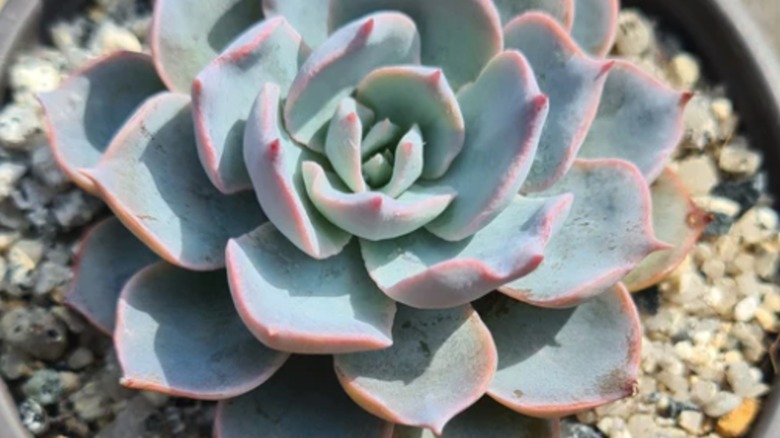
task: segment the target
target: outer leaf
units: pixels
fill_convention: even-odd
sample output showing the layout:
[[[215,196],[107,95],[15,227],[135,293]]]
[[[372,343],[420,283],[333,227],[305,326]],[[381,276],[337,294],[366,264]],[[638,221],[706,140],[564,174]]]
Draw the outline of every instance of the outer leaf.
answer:
[[[79,169],[90,169],[98,163],[114,135],[147,97],[165,89],[156,73],[150,57],[142,54],[130,52],[117,52],[99,60],[74,74],[62,84],[58,90],[40,95],[39,98],[46,115],[48,136],[51,141],[53,153],[60,167],[72,181],[88,192],[96,194],[97,190],[92,181],[81,173]]]
[[[334,226],[321,215],[308,198],[300,170],[303,161],[316,159],[315,154],[296,145],[281,125],[279,114],[281,93],[277,85],[268,83],[262,88],[248,120],[244,141],[244,157],[260,204],[267,213],[270,220],[293,244],[314,258],[323,259],[339,253],[348,242],[351,236]]]
[[[79,247],[74,268],[74,275],[65,299],[68,304],[76,309],[102,331],[110,336],[114,332],[117,302],[122,289],[129,278],[143,268],[159,260],[157,256],[125,228],[117,219],[113,217],[102,221],[87,232]]]
[[[233,193],[251,188],[251,184],[243,158],[242,148],[245,123],[255,98],[254,92],[267,82],[278,84],[284,96],[310,50],[302,43],[300,36],[282,17],[263,21],[246,32],[235,41],[218,57],[199,73],[193,85],[192,94],[198,152],[209,177],[217,188],[224,193]]]
[[[362,122],[358,114],[357,102],[350,98],[344,98],[340,104],[329,126],[325,146],[325,151],[330,163],[343,182],[354,192],[363,192],[367,190],[366,182],[363,178],[362,171],[361,145],[363,130]]]
[[[229,238],[244,234],[266,220],[250,194],[226,196],[216,190],[210,183],[197,158],[190,101],[187,96],[168,93],[159,95],[147,101],[117,135],[102,160],[94,170],[87,173],[94,181],[104,199],[122,222],[154,251],[171,263],[193,270],[212,270],[224,266],[224,248]]]
[[[210,400],[224,399],[244,393],[263,383],[284,363],[288,355],[267,348],[257,341],[240,320],[231,301],[224,271],[197,273],[180,269],[164,263],[159,263],[143,270],[130,280],[123,291],[119,302],[115,340],[118,357],[124,373],[122,384],[131,388],[157,391],[176,396]]]
[[[691,199],[679,177],[672,170],[666,169],[655,182],[651,188],[653,207],[653,226],[657,237],[663,240],[674,244],[673,248],[651,254],[628,275],[622,280],[630,291],[638,291],[651,286],[662,280],[682,263],[704,230],[712,220],[711,216],[697,207]]]
[[[538,72],[537,77],[540,89],[550,98],[550,109],[531,171],[523,186],[523,192],[540,191],[550,187],[566,173],[572,164],[595,116],[608,72],[613,62],[592,60],[579,49],[563,28],[547,15],[538,13],[528,13],[517,18],[507,25],[504,30],[506,47],[518,50],[526,56],[534,71]]]
[[[588,134],[580,152],[579,158],[620,158],[634,163],[651,183],[663,170],[667,159],[678,144],[683,134],[683,124],[682,117],[685,106],[691,97],[691,93],[680,93],[671,89],[657,81],[634,65],[624,61],[615,61],[614,68],[609,72],[598,113]]]
[[[312,0],[262,0],[263,10],[266,19],[281,16],[285,18],[292,26],[302,34],[307,44],[311,47],[316,47],[325,41],[328,35],[328,7],[313,6]]]
[[[182,0],[157,0],[155,4],[150,40],[154,61],[160,76],[171,91],[189,93],[193,81],[197,74],[210,62],[236,37],[262,18],[259,0],[211,0],[195,5],[191,2]]]
[[[414,125],[402,138],[395,150],[393,172],[390,181],[378,191],[392,197],[397,197],[401,195],[417,181],[422,174],[424,161],[423,154],[424,143],[422,135],[418,126]]]
[[[487,225],[511,202],[529,172],[548,111],[548,100],[539,90],[530,67],[524,57],[516,51],[506,51],[491,61],[475,83],[460,91],[458,98],[465,120],[466,138],[464,150],[453,163],[449,171],[439,182],[453,187],[458,194],[457,198],[447,210],[426,228],[444,240],[457,241],[472,235]]]
[[[456,417],[444,428],[442,438],[471,438],[475,437],[490,438],[504,438],[508,437],[525,438],[547,438],[559,436],[559,420],[547,420],[523,416],[505,408],[488,397],[483,397],[471,407]],[[429,430],[397,425],[394,429],[393,438],[433,438],[437,436]]]
[[[571,28],[574,20],[575,4],[575,0],[493,0],[501,16],[502,22],[505,25],[521,15],[530,12],[542,12],[556,19],[568,32]]]
[[[382,12],[361,19],[345,26],[330,36],[328,40],[316,49],[302,67],[294,81],[284,108],[284,117],[287,129],[293,138],[315,150],[322,151],[322,145],[319,139],[322,135],[322,130],[335,112],[340,101],[352,93],[360,80],[368,73],[377,68],[389,65],[419,63],[420,39],[414,23],[405,15],[389,12]]]
[[[321,213],[333,223],[349,233],[365,239],[374,240],[392,239],[407,234],[420,228],[442,213],[453,200],[455,193],[447,186],[414,186],[396,199],[378,192],[350,193],[335,175],[326,173],[320,164],[313,162],[304,162],[302,168],[303,176],[310,199]]]
[[[579,45],[593,55],[602,57],[608,54],[616,38],[618,17],[620,7],[619,0],[576,0],[574,19],[572,30],[572,35]]]
[[[545,307],[568,307],[586,300],[617,283],[649,254],[657,250],[669,248],[654,237],[651,220],[652,206],[648,187],[636,168],[629,163],[619,160],[598,160],[590,161],[578,160],[566,176],[555,187],[542,194],[549,196],[564,193],[573,193],[575,200],[567,220],[554,235],[545,252],[546,259],[533,273],[500,287],[500,291],[522,301]]]
[[[393,328],[394,346],[384,350],[335,356],[335,365],[337,376],[351,398],[369,412],[394,423],[430,428],[439,436],[448,421],[479,399],[484,393],[493,377],[497,361],[495,348],[490,334],[475,311],[469,306],[437,311],[418,311],[400,305]]]
[[[564,310],[543,309],[507,298],[501,297],[482,313],[486,324],[494,335],[499,357],[498,370],[487,393],[502,404],[518,412],[536,417],[561,417],[602,405],[631,395],[635,390],[640,358],[641,332],[638,315],[630,296],[621,284],[578,307]]]
[[[367,413],[352,402],[341,389],[333,373],[332,363],[329,357],[305,356],[293,356],[278,374],[254,391],[237,398],[220,402],[217,406],[215,425],[215,438],[285,437],[359,438],[389,436],[393,426]]]
[[[565,220],[573,197],[565,195],[550,199],[529,199],[516,196],[507,209],[486,227],[470,238],[457,242],[444,241],[423,230],[397,239],[379,242],[361,241],[363,257],[370,275],[383,291],[397,301],[417,308],[442,308],[463,305],[481,297],[498,287],[533,271],[542,261],[545,247],[552,233]]]
[[[362,264],[357,243],[349,246],[338,255],[323,261],[314,260],[294,246],[269,223],[251,233],[229,243],[227,248],[228,272],[231,288],[238,311],[247,326],[265,345],[280,350],[299,353],[341,353],[384,348],[392,346],[391,329],[396,304],[384,295],[369,278]]]
[[[377,69],[367,75],[359,84],[356,95],[357,99],[375,110],[378,118],[391,120],[405,130],[411,129],[415,125],[419,126],[425,140],[423,177],[427,179],[436,179],[442,176],[462,149],[465,137],[463,117],[457,100],[441,70],[427,67],[409,66],[395,66]]]
[[[353,20],[372,12],[383,10],[393,10],[402,12],[412,18],[419,28],[422,39],[422,64],[442,67],[454,89],[458,89],[462,85],[475,79],[483,68],[502,48],[501,22],[497,11],[491,0],[455,0],[445,1],[395,0],[331,0],[330,5],[331,9],[329,25],[332,31]]]

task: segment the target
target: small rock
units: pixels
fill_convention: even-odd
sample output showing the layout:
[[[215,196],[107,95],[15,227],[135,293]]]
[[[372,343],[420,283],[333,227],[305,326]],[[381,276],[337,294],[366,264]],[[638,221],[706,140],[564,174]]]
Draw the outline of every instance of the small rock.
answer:
[[[22,55],[17,60],[11,67],[9,73],[9,84],[14,89],[16,101],[20,100],[20,95],[25,97],[21,100],[25,103],[32,103],[32,97],[38,94],[55,90],[60,84],[62,77],[61,68],[46,57],[37,52],[36,54]]]
[[[743,212],[753,208],[761,197],[761,191],[757,179],[750,179],[736,182],[727,181],[720,183],[712,189],[712,195],[720,196],[731,199],[739,203]]]
[[[43,369],[35,372],[31,378],[22,386],[22,390],[26,397],[42,405],[52,405],[58,403],[61,399],[65,391],[59,374],[55,371],[47,369]]]
[[[713,400],[704,407],[704,411],[709,417],[718,418],[723,416],[733,411],[739,407],[743,400],[738,396],[732,393],[724,391],[720,391],[713,399]]]
[[[625,56],[640,55],[649,49],[654,38],[654,33],[652,27],[645,18],[635,11],[627,10],[620,13],[618,19],[618,30],[615,45],[617,52]]]
[[[712,213],[713,220],[704,231],[702,235],[709,237],[716,237],[728,234],[731,229],[734,222],[734,217],[729,215],[717,212]]]
[[[0,111],[0,145],[10,149],[28,150],[32,145],[33,136],[41,132],[41,127],[39,118],[35,110],[30,107],[17,104],[10,104]]]
[[[31,157],[32,172],[35,177],[49,187],[58,191],[68,186],[69,180],[65,174],[61,170],[55,160],[48,144],[37,148],[32,152]]]
[[[72,369],[78,370],[86,367],[92,364],[94,360],[94,355],[91,350],[83,347],[79,347],[74,351],[70,355],[67,360],[68,366]]]
[[[43,255],[44,249],[44,245],[42,241],[25,239],[17,242],[11,247],[7,254],[8,264],[8,273],[6,277],[11,286],[16,286],[26,288],[31,286],[34,272]]]
[[[709,101],[697,95],[688,104],[683,114],[685,130],[685,146],[691,149],[702,150],[720,136],[719,135],[718,124],[710,109]]]
[[[729,119],[733,116],[733,105],[729,99],[723,98],[717,98],[712,100],[711,106],[711,110],[713,115],[721,121],[725,121]]]
[[[49,421],[45,410],[41,405],[32,400],[24,400],[19,406],[19,413],[22,425],[33,434],[38,435],[45,433],[49,427]]]
[[[28,356],[15,348],[8,347],[4,349],[3,353],[0,356],[0,373],[6,378],[10,380],[15,380],[27,375],[31,374],[32,371]]]
[[[64,324],[52,314],[45,309],[36,307],[18,308],[5,314],[0,321],[0,327],[2,331],[4,340],[10,345],[15,346],[34,357],[45,360],[54,361],[61,357],[67,347],[67,333]]]
[[[747,399],[737,408],[727,415],[719,419],[716,426],[716,431],[724,438],[734,438],[743,436],[748,430],[753,421],[756,417],[759,411],[759,402],[755,399]]]
[[[683,411],[680,415],[678,419],[678,424],[684,429],[689,432],[693,434],[699,434],[701,431],[704,419],[703,413],[692,411]]]
[[[753,296],[749,296],[742,300],[736,305],[734,313],[734,317],[736,321],[745,322],[749,321],[753,319],[759,306],[760,302],[758,297]]]
[[[27,171],[27,167],[22,164],[11,162],[0,163],[0,200],[9,196],[14,190],[16,184]]]
[[[91,196],[80,190],[72,190],[66,194],[57,198],[55,201],[53,208],[54,215],[58,223],[64,228],[68,229],[82,226],[90,222],[103,207],[103,203],[99,200]]]
[[[96,53],[103,55],[122,50],[136,52],[141,52],[143,48],[136,35],[126,28],[121,27],[110,21],[105,21],[98,29],[94,36],[91,46]]]
[[[726,172],[739,175],[751,175],[757,172],[761,165],[762,159],[761,155],[744,147],[730,145],[722,148],[719,160],[719,167]]]
[[[701,196],[694,198],[694,202],[702,209],[712,213],[722,213],[731,217],[735,217],[741,212],[741,206],[735,201],[728,198],[706,195],[708,196]]]
[[[669,65],[669,76],[675,86],[686,91],[692,89],[699,80],[701,73],[698,61],[689,54],[685,53],[681,53],[673,57]]]
[[[755,319],[759,324],[766,332],[773,333],[777,333],[780,329],[780,322],[776,314],[760,306],[756,311],[755,315]]]
[[[33,289],[36,294],[42,295],[51,291],[58,287],[65,285],[70,279],[72,274],[69,267],[47,261],[42,264],[37,272],[36,281]]]
[[[9,231],[0,231],[0,252],[4,252],[8,250],[15,242],[19,240],[20,236],[19,232]]]
[[[73,405],[75,411],[83,420],[90,421],[96,420],[106,415],[110,412],[110,400],[108,396],[103,390],[100,385],[93,381],[88,383],[79,390],[71,395],[70,399]]]
[[[754,381],[751,372],[751,367],[746,361],[740,361],[739,362],[733,363],[728,366],[726,373],[727,380],[733,391],[737,396],[745,397],[750,390],[754,385]]]
[[[678,170],[681,180],[692,196],[701,195],[707,195],[718,183],[718,177],[717,170],[711,159],[705,155],[689,158],[680,162]]]
[[[700,406],[704,406],[712,401],[718,393],[718,385],[712,381],[700,379],[692,384],[691,391],[692,400]]]
[[[633,438],[653,438],[657,437],[657,426],[652,415],[640,414],[640,415],[632,415],[628,421],[628,430]]]

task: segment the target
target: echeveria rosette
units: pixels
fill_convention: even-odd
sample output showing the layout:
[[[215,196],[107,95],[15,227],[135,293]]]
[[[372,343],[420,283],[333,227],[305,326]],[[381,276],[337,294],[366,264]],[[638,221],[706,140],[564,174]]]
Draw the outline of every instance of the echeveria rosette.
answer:
[[[183,0],[157,0],[152,35],[152,56],[119,52],[84,68],[57,90],[41,97],[56,158],[75,183],[104,199],[118,216],[96,226],[83,243],[68,301],[114,337],[127,386],[220,402],[214,433],[223,438],[250,434],[369,436],[469,435],[513,431],[531,436],[555,434],[555,418],[625,397],[634,391],[641,338],[636,311],[622,279],[633,289],[650,285],[679,263],[707,221],[663,164],[682,134],[681,113],[690,95],[670,90],[625,61],[604,59],[615,35],[617,0],[330,0],[218,0],[196,5]]]

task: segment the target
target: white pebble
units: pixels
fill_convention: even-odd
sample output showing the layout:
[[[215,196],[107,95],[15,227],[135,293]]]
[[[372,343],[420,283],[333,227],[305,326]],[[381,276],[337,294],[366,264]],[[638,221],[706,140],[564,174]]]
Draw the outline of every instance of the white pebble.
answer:
[[[752,175],[761,167],[762,158],[760,154],[742,147],[729,145],[723,148],[720,155],[719,162],[719,167],[725,171],[733,174]]]
[[[715,418],[721,417],[735,410],[742,402],[741,397],[729,392],[721,391],[714,397],[712,401],[705,406],[704,411],[708,416]]]
[[[750,296],[740,301],[736,306],[734,312],[734,318],[736,321],[745,322],[752,320],[755,316],[758,309],[760,303],[758,298],[754,296]]]
[[[699,412],[686,410],[681,413],[678,420],[680,427],[693,434],[697,434],[700,433],[704,419],[703,414]]]

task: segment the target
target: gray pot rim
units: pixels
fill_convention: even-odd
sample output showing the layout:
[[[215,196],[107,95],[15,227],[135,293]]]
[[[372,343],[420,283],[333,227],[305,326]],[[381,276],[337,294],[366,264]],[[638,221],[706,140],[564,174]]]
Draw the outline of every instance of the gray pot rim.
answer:
[[[764,165],[769,169],[780,169],[780,66],[777,56],[754,21],[737,0],[623,0],[624,6],[635,6],[660,18],[661,25],[674,27],[687,41],[695,53],[701,56],[707,66],[706,70],[725,83],[752,141],[765,155]],[[8,0],[0,11],[0,101],[4,87],[3,74],[14,52],[23,46],[37,41],[44,4],[52,8],[45,16],[57,17],[57,8],[69,2],[60,0]],[[760,417],[751,434],[752,438],[773,438],[780,429],[780,377],[778,375],[771,394],[763,404]],[[9,432],[11,438],[29,436],[21,425],[17,411],[4,383],[0,379],[0,429]],[[771,190],[780,200],[780,171],[769,172]]]

